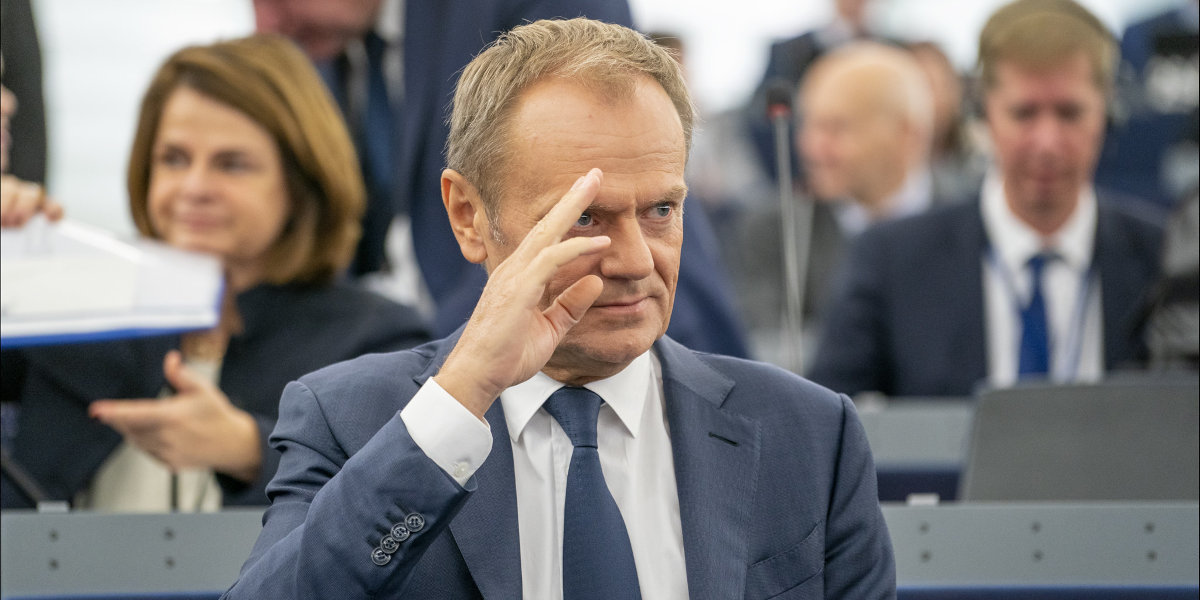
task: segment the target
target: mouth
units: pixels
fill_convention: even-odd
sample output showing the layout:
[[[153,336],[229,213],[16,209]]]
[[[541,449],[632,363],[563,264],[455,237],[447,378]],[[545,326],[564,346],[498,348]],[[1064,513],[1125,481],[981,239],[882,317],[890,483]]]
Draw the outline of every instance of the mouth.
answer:
[[[175,219],[176,223],[188,229],[199,230],[209,230],[221,226],[223,220],[213,215],[190,214],[185,215],[177,215]]]
[[[639,313],[648,308],[651,302],[650,297],[645,296],[630,298],[620,298],[611,300],[601,301],[594,303],[589,311],[600,311],[607,314],[634,314]]]

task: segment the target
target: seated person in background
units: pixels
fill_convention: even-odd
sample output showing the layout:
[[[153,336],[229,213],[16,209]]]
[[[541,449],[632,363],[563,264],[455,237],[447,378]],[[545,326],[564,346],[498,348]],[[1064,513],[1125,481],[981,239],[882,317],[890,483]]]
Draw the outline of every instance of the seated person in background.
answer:
[[[808,194],[814,202],[808,252],[804,309],[806,339],[819,328],[833,273],[841,262],[849,240],[874,223],[911,215],[925,210],[933,202],[929,159],[932,134],[933,108],[929,86],[915,59],[907,51],[875,42],[853,42],[821,56],[808,71],[796,100],[800,120],[795,142],[805,170]],[[742,245],[755,250],[740,257],[745,262],[736,266],[744,302],[750,308],[756,344],[761,351],[778,345],[770,340],[788,333],[780,322],[784,304],[780,209],[775,207],[746,221],[741,232]]]
[[[917,61],[930,84],[934,108],[931,155],[931,167],[934,197],[939,201],[955,201],[966,200],[977,193],[989,161],[980,144],[976,132],[978,125],[964,114],[965,97],[962,77],[940,47],[932,41],[917,41],[903,45]]]
[[[859,237],[850,252],[811,372],[812,379],[846,393],[877,391],[891,396],[971,394],[982,381],[1001,386],[1026,378],[1048,378],[1055,381],[1093,380],[1144,355],[1141,332],[1129,327],[1148,285],[1156,279],[1161,228],[1124,207],[1098,202],[1091,182],[1103,136],[1107,101],[1117,60],[1114,37],[1096,17],[1072,0],[1018,0],[996,11],[979,36],[979,60],[987,123],[995,150],[994,165],[982,187],[979,201],[955,205],[877,227]]]
[[[363,190],[352,146],[332,102],[304,55],[283,37],[257,36],[178,51],[158,70],[144,98],[131,153],[128,178],[132,214],[140,233],[181,248],[215,254],[224,262],[227,295],[220,324],[210,331],[96,343],[30,348],[5,357],[2,388],[22,403],[12,456],[54,500],[74,501],[77,507],[110,510],[193,510],[266,502],[265,487],[280,457],[265,442],[276,421],[279,397],[287,381],[317,368],[367,353],[409,347],[428,338],[423,324],[410,309],[336,281],[348,263],[358,236]],[[6,486],[4,508],[22,505]]]
[[[370,356],[319,371],[287,386],[273,443],[283,452],[260,537],[227,598],[710,598],[791,596],[866,599],[895,597],[894,564],[865,435],[849,400],[770,365],[689,350],[663,335],[672,312],[683,234],[684,168],[695,114],[679,67],[666,51],[630,29],[585,19],[535,22],[509,31],[466,66],[455,93],[442,191],[450,223],[464,257],[487,268],[489,279],[469,322],[448,338],[405,352]]]

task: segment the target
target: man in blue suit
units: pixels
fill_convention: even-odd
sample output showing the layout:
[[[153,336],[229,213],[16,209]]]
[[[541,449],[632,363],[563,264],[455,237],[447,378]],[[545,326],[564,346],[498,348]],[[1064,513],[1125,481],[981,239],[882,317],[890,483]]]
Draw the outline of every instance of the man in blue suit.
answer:
[[[895,594],[893,554],[876,495],[874,470],[864,433],[849,400],[769,365],[692,351],[664,336],[672,312],[683,233],[684,168],[695,113],[678,66],[666,52],[627,28],[584,19],[536,22],[508,32],[464,69],[454,101],[442,197],[462,255],[488,269],[488,282],[468,324],[448,338],[408,352],[368,356],[308,375],[286,388],[273,443],[283,452],[262,534],[227,598],[774,598],[892,598]]]
[[[351,130],[356,132],[368,193],[368,206],[351,274],[385,282],[378,290],[403,302],[417,298],[416,288],[423,285],[432,303],[434,334],[445,335],[460,327],[470,315],[487,278],[483,270],[462,259],[440,203],[439,178],[447,135],[446,113],[458,74],[486,43],[515,26],[539,19],[585,17],[632,27],[628,3],[624,0],[361,0],[334,3],[323,0],[254,0],[258,30],[284,33],[299,43],[316,63],[345,110]],[[670,334],[702,350],[748,357],[744,332],[736,313],[732,291],[704,210],[689,212],[684,223],[690,238],[683,252],[679,306]],[[387,93],[360,92],[356,103],[355,90],[381,70]],[[381,67],[373,67],[371,45],[363,39],[386,42]],[[397,253],[395,240],[409,239],[412,248]],[[372,102],[382,97],[387,107],[372,109]],[[366,74],[349,74],[357,63]]]
[[[981,384],[1004,386],[1021,379],[1040,378],[1063,382],[1099,379],[1105,372],[1132,364],[1145,349],[1138,324],[1146,290],[1157,279],[1161,228],[1125,206],[1100,203],[1091,182],[1102,143],[1107,99],[1112,86],[1117,58],[1114,38],[1096,17],[1071,0],[1018,0],[997,10],[980,33],[979,60],[987,122],[995,151],[993,167],[977,200],[882,226],[859,237],[847,260],[810,376],[816,381],[844,393],[876,391],[895,396],[969,395]]]

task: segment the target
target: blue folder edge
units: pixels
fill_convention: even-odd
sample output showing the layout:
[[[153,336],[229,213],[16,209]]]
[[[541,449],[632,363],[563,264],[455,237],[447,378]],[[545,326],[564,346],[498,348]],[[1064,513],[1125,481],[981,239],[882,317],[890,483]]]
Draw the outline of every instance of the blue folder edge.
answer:
[[[180,327],[155,328],[151,327],[133,328],[122,328],[96,331],[24,336],[13,336],[6,338],[0,338],[0,349],[7,350],[34,346],[97,342],[140,337],[147,337],[176,334],[206,329],[207,327],[186,326]],[[214,309],[220,320],[222,300],[225,293],[225,286],[223,281],[217,292]]]

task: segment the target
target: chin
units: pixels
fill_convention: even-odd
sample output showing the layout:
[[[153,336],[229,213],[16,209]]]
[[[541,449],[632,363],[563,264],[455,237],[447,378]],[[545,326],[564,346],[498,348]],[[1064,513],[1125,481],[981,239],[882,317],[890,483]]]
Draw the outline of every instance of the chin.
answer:
[[[581,332],[577,335],[568,335],[559,346],[556,356],[570,357],[569,361],[576,364],[589,363],[596,366],[607,365],[623,367],[637,357],[650,349],[661,334],[646,328],[631,330],[614,328],[606,330],[596,330]]]

